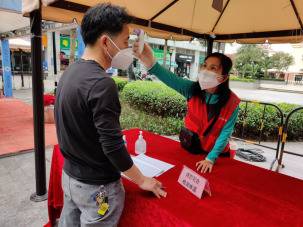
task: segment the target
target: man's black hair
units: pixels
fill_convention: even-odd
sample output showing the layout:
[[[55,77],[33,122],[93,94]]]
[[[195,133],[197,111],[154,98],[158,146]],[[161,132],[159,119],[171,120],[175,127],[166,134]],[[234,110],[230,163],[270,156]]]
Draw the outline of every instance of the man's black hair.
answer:
[[[81,34],[85,45],[93,45],[102,34],[107,33],[111,35],[117,35],[123,30],[123,26],[131,22],[132,18],[127,12],[125,8],[107,3],[102,3],[104,4],[99,4],[89,9],[85,14],[82,21],[81,26]]]

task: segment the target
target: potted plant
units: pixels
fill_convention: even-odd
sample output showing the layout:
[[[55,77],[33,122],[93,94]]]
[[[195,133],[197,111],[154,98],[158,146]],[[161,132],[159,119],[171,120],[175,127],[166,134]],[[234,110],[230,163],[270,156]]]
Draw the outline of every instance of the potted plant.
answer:
[[[44,113],[45,123],[53,124],[55,123],[54,118],[54,109],[55,99],[55,95],[51,94],[44,94]]]

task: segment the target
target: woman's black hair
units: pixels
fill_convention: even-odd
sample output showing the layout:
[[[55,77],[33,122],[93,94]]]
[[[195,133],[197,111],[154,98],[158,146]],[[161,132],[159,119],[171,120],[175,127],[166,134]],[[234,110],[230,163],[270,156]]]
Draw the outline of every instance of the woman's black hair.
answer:
[[[229,79],[227,79],[227,80],[218,86],[217,94],[219,95],[219,99],[217,103],[212,107],[214,108],[210,108],[211,113],[207,113],[214,118],[214,119],[209,127],[205,130],[204,135],[208,134],[219,117],[221,109],[225,106],[229,99],[231,91],[229,87]],[[227,76],[229,73],[232,67],[232,60],[227,56],[221,53],[216,52],[208,55],[205,59],[205,62],[209,57],[214,57],[220,60],[220,62],[222,69],[222,74]],[[205,102],[205,92],[204,90],[200,90],[200,94],[203,101]]]

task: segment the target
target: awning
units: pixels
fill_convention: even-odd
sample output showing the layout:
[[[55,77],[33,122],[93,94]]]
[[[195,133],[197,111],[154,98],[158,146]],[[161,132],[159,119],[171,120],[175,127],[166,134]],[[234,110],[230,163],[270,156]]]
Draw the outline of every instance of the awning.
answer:
[[[144,27],[145,31],[152,37],[179,40],[190,40],[192,37],[201,38],[213,37],[215,41],[225,42],[254,43],[263,43],[267,40],[271,43],[297,43],[303,41],[303,0],[222,0],[222,8],[221,12],[212,7],[213,2],[220,2],[220,0],[112,0],[103,1],[97,0],[70,0],[66,1],[42,0],[51,4],[42,8],[42,17],[46,20],[62,22],[71,22],[75,19],[79,24],[84,13],[88,8],[102,2],[109,2],[126,7],[129,13],[133,15],[135,19],[133,27],[139,26]],[[32,2],[28,0],[26,2]]]
[[[79,24],[84,13],[90,7],[98,3],[105,2],[110,2],[127,8],[130,14],[134,15],[134,22],[133,27],[142,26],[150,36],[170,39],[181,40],[196,38],[201,38],[208,39],[208,52],[211,52],[213,41],[220,41],[246,43],[261,43],[267,40],[270,42],[274,41],[282,43],[285,42],[299,42],[303,41],[303,26],[302,21],[303,15],[303,0],[297,0],[180,0],[108,0],[104,1],[96,0],[72,0],[66,1],[46,0],[42,0],[42,4],[46,4],[42,8],[42,18],[46,20],[62,22],[73,22],[75,19]],[[32,35],[31,39],[33,72],[33,103],[35,142],[36,188],[36,192],[30,198],[35,201],[41,201],[47,199],[46,186],[45,161],[44,120],[43,103],[43,90],[41,52],[41,16],[39,11],[33,11],[39,8],[40,0],[23,0],[23,6],[22,8],[24,16],[30,13],[31,21],[31,31]]]
[[[17,12],[7,11],[1,11],[0,16],[0,21],[3,23],[0,23],[0,33],[11,32],[15,30],[29,26],[29,19],[22,16],[22,14]]]

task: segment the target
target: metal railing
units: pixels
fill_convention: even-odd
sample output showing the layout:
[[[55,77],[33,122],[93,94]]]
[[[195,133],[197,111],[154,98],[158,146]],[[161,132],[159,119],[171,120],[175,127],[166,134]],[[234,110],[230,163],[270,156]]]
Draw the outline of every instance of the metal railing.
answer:
[[[301,157],[303,157],[303,155],[294,152],[286,151],[285,149],[285,145],[287,141],[287,136],[289,121],[293,115],[294,114],[302,110],[303,110],[303,107],[298,107],[290,112],[286,117],[285,122],[283,128],[283,135],[281,140],[282,144],[281,145],[281,149],[278,161],[278,166],[276,170],[277,172],[282,167],[283,169],[284,165],[283,166],[282,161],[284,153],[285,153]]]
[[[256,101],[248,100],[241,100],[242,103],[245,103],[243,118],[241,133],[241,138],[236,137],[232,137],[233,139],[244,142],[250,144],[262,147],[273,150],[276,152],[275,157],[271,164],[270,169],[272,169],[275,162],[278,161],[280,148],[283,129],[284,121],[284,115],[282,111],[277,105],[270,103]],[[280,123],[276,126],[278,131],[277,136],[277,144],[274,146],[270,146],[262,144],[261,143],[262,136],[264,131],[264,127],[267,108],[270,106],[274,108],[278,114],[279,122]],[[247,122],[248,112],[248,105],[249,103],[254,104],[258,104],[263,106],[262,115],[260,120],[258,140],[254,141],[243,139],[245,135],[245,131]]]

